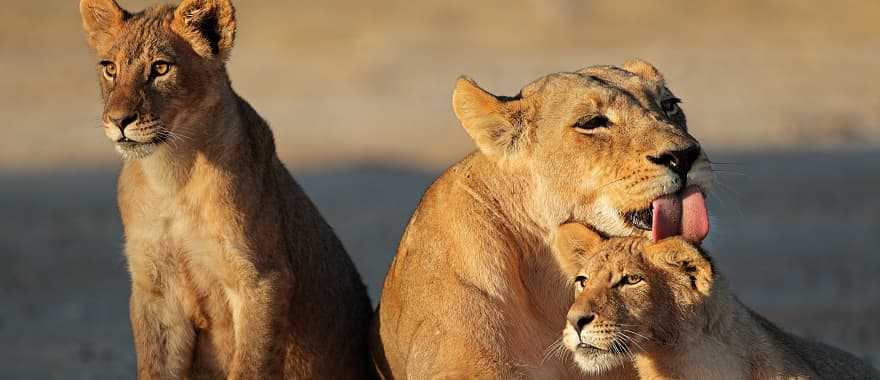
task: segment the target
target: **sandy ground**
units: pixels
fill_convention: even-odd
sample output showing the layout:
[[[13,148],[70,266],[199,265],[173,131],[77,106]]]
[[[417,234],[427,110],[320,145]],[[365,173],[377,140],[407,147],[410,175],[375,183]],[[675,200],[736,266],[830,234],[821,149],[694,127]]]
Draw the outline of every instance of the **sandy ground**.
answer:
[[[880,258],[876,247],[880,246],[880,151],[857,153],[805,153],[778,155],[717,155],[720,184],[710,198],[714,230],[707,245],[744,301],[788,330],[833,344],[880,363],[880,280]],[[99,379],[130,378],[135,365],[127,317],[128,279],[121,250],[121,230],[114,204],[115,169],[0,173],[0,317],[0,379]],[[300,172],[296,175],[341,237],[363,275],[374,301],[404,225],[420,196],[439,171],[406,170],[390,166],[374,165],[328,168]]]

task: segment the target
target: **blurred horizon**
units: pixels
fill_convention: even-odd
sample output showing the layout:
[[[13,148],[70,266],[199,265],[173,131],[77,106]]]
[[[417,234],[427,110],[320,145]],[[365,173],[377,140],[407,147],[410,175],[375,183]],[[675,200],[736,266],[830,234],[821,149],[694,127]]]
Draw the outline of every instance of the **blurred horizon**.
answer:
[[[712,151],[872,150],[880,146],[880,93],[869,78],[880,78],[880,23],[875,22],[880,2],[843,0],[830,7],[825,2],[792,0],[695,2],[537,0],[464,2],[439,0],[362,2],[337,0],[323,2],[279,3],[237,1],[238,38],[228,67],[235,89],[272,124],[281,158],[293,168],[322,167],[362,161],[401,163],[421,168],[445,167],[474,149],[455,119],[449,104],[455,79],[465,73],[493,93],[511,96],[527,83],[546,74],[600,64],[619,64],[636,56],[654,63],[665,74],[669,87],[683,100],[692,133]],[[76,2],[57,0],[27,2],[3,0],[4,12],[0,16],[0,85],[7,90],[0,98],[7,139],[0,141],[0,168],[18,170],[116,165],[118,158],[98,127],[101,107],[93,54],[86,43]],[[121,0],[121,6],[136,12],[155,2]]]

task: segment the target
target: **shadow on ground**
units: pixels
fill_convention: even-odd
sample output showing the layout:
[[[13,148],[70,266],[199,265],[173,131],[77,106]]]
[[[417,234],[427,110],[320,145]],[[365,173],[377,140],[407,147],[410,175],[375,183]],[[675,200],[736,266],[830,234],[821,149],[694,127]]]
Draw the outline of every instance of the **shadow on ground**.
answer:
[[[743,300],[790,331],[825,341],[880,363],[880,279],[880,255],[876,254],[880,238],[880,152],[855,153],[796,153],[777,155],[725,155],[716,157],[719,185],[710,197],[714,230],[707,245]],[[0,379],[94,379],[131,378],[135,367],[127,316],[128,279],[121,250],[121,229],[115,207],[115,172],[109,169],[32,173],[0,173],[0,342]],[[295,174],[346,244],[375,299],[403,228],[423,191],[440,171],[424,172],[381,166],[351,166]]]

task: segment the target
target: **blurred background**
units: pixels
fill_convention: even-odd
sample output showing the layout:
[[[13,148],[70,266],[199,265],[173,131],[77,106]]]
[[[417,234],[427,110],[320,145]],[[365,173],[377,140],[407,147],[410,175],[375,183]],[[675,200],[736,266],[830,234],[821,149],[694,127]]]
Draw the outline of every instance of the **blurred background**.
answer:
[[[475,148],[452,115],[450,100],[455,77],[466,73],[495,94],[512,95],[528,82],[550,72],[569,71],[593,64],[620,64],[631,56],[646,59],[660,68],[687,113],[692,133],[703,142],[717,166],[718,184],[710,196],[713,230],[707,245],[745,303],[792,332],[830,343],[880,364],[880,170],[880,2],[874,1],[668,1],[482,0],[360,1],[342,0],[279,2],[238,0],[239,34],[229,67],[235,88],[273,125],[279,153],[344,241],[375,299],[401,233],[422,192],[441,171]],[[0,112],[3,122],[0,144],[0,343],[0,379],[131,378],[135,366],[126,307],[129,285],[121,249],[121,228],[115,205],[115,177],[120,161],[98,126],[101,109],[94,58],[85,43],[76,1],[48,0],[36,2],[0,0]],[[119,0],[128,10],[141,10],[152,1]]]

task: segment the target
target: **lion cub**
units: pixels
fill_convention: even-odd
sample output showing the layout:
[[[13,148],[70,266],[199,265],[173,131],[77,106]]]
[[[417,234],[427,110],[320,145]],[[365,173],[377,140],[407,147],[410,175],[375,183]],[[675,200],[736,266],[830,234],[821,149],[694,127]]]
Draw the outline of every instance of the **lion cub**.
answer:
[[[678,237],[667,238],[655,243],[645,238],[621,238],[605,239],[584,225],[571,223],[561,226],[554,239],[554,249],[563,272],[574,279],[576,299],[568,313],[562,340],[583,372],[598,374],[630,361],[635,365],[642,379],[879,379],[877,371],[850,354],[823,344],[810,342],[785,332],[745,306],[731,293],[723,277],[715,271],[709,257],[698,248]]]
[[[184,0],[177,6],[155,6],[139,13],[128,13],[112,0],[81,0],[80,9],[90,45],[96,50],[104,108],[102,122],[105,133],[125,159],[118,183],[118,201],[125,232],[125,248],[132,284],[130,310],[139,379],[190,379],[348,379],[373,377],[366,340],[372,311],[362,280],[336,235],[277,157],[270,128],[255,110],[233,91],[225,66],[236,32],[234,10],[230,0]]]

